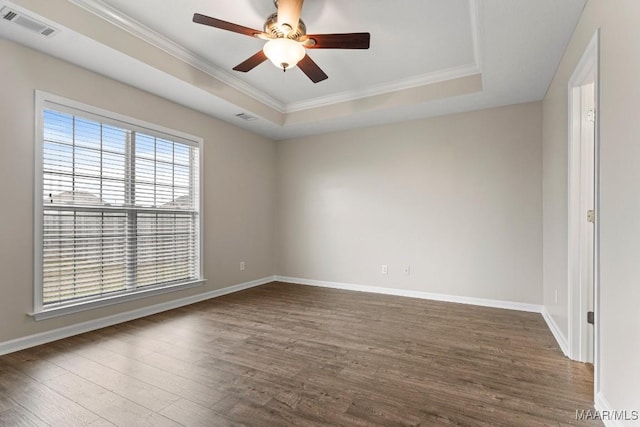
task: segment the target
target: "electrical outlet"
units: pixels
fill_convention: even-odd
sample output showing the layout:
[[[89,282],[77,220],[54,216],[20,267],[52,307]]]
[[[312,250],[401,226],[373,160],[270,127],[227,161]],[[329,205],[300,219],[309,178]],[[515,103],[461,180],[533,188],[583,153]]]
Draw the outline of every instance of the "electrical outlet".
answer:
[[[409,276],[411,271],[410,268],[410,266],[404,266],[403,269],[403,274],[407,276]]]
[[[381,274],[385,274],[384,275],[388,274],[388,265],[382,265],[381,268]]]
[[[245,269],[245,261],[241,261],[240,264],[240,271],[244,271]]]

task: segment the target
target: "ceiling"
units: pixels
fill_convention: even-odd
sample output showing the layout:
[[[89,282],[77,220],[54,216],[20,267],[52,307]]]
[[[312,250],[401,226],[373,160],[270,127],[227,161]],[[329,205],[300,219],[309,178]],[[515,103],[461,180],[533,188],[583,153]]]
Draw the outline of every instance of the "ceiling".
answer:
[[[306,0],[301,14],[309,33],[371,32],[370,50],[308,50],[309,54],[330,78],[314,85],[298,68],[283,72],[267,61],[248,73],[233,72],[232,68],[261,49],[264,41],[190,22],[195,12],[261,30],[266,17],[276,10],[271,0],[49,0],[45,2],[30,0],[0,0],[0,7],[6,6],[57,29],[53,36],[45,37],[0,19],[0,36],[26,45],[271,138],[280,139],[440,115],[542,99],[587,0],[405,0],[398,2],[371,0]],[[243,112],[257,119],[247,122],[235,116]]]

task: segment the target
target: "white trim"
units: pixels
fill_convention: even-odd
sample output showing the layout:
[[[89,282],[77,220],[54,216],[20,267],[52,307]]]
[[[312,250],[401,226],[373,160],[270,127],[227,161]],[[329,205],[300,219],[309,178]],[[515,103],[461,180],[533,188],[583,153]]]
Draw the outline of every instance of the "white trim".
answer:
[[[551,315],[543,305],[542,311],[542,315],[547,325],[565,356],[569,357],[569,350],[568,341],[566,337],[562,332],[557,324]]]
[[[198,55],[146,26],[100,0],[68,0],[72,3],[99,17],[157,48],[207,74],[221,81],[227,85],[277,111],[282,113],[285,107],[283,103],[237,78]]]
[[[374,293],[430,300],[465,304],[529,312],[538,313],[542,313],[542,306],[540,305],[516,302],[469,297],[431,293],[409,290],[354,284],[323,281],[308,279],[278,276],[274,279],[280,282],[337,289]]]
[[[40,90],[36,90],[36,112],[45,108],[47,104],[54,104],[55,108],[74,115],[78,110],[88,114],[90,118],[94,118],[99,121],[116,126],[122,126],[123,124],[140,128],[134,130],[140,130],[153,136],[164,138],[171,138],[179,142],[181,142],[201,148],[204,141],[202,137],[195,136],[179,130],[173,129],[108,110]],[[42,125],[42,117],[39,117],[41,127]]]
[[[398,91],[406,90],[428,85],[479,74],[482,72],[481,46],[482,32],[481,18],[482,0],[469,0],[469,14],[473,49],[474,62],[470,64],[459,66],[415,76],[404,79],[368,87],[366,90],[347,91],[303,101],[286,104],[281,112],[285,114],[327,106],[345,102],[349,102]]]
[[[123,303],[139,299],[192,288],[202,286],[207,280],[199,280],[195,281],[148,289],[143,289],[133,292],[126,292],[108,296],[103,298],[74,301],[72,304],[63,305],[58,307],[45,308],[39,311],[30,314],[36,321],[40,321],[57,317],[64,316],[80,312]]]
[[[43,162],[44,156],[43,152],[44,122],[44,97],[43,93],[36,90],[34,96],[35,121],[33,146],[34,150],[34,176],[33,229],[34,233],[33,240],[33,284],[32,288],[33,292],[33,307],[35,311],[43,306],[43,301],[41,289],[43,273],[43,234],[44,230],[43,217],[43,205],[42,201],[43,189]]]
[[[205,148],[204,139],[201,139],[201,142],[199,146],[198,173],[199,177],[198,188],[198,194],[199,212],[198,225],[199,229],[197,234],[199,251],[198,256],[198,269],[200,278],[204,278],[204,265],[203,261],[204,257],[204,238],[205,234],[204,225],[204,214],[205,216],[204,207],[205,206],[204,199],[204,181],[205,166],[204,162],[205,154],[204,152]]]
[[[380,95],[419,87],[469,76],[479,74],[480,70],[476,64],[469,64],[444,70],[440,70],[422,75],[414,76],[401,80],[371,86],[363,90],[350,90],[322,97],[315,98],[299,102],[290,103],[286,105],[284,113],[290,113],[352,101]]]
[[[613,413],[614,409],[606,399],[601,392],[597,392],[594,398],[595,402],[594,406],[595,410],[601,414],[606,412],[609,413]],[[623,427],[623,424],[617,420],[611,419],[606,419],[602,419],[603,424],[607,427]]]
[[[481,14],[480,10],[484,7],[482,4],[483,0],[469,0],[470,4],[470,14],[472,34],[472,39],[474,55],[474,61],[477,68],[478,72],[482,72],[481,43],[482,36],[481,32],[483,27],[481,20]]]
[[[27,336],[4,342],[0,342],[0,355],[6,354],[87,332],[98,329],[181,307],[247,289],[275,281],[274,275],[263,278],[231,286],[150,306],[93,320]]]
[[[600,299],[600,231],[601,223],[600,218],[601,214],[600,199],[600,117],[601,113],[600,104],[600,30],[598,27],[593,37],[596,41],[595,52],[596,57],[595,70],[595,130],[594,153],[595,158],[594,165],[594,207],[596,214],[594,226],[594,270],[593,274],[594,286],[594,311],[595,315],[594,334],[594,400],[600,393],[600,343],[601,337],[600,324],[600,314],[601,312]]]

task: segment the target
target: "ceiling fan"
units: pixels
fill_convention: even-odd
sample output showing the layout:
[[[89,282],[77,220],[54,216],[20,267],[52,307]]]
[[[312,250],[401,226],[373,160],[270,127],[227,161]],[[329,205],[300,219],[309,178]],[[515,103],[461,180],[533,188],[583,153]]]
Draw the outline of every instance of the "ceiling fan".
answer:
[[[235,71],[248,72],[268,59],[272,61],[274,65],[285,71],[297,65],[315,84],[328,78],[322,69],[306,54],[305,49],[368,49],[370,45],[370,33],[320,34],[306,35],[306,26],[300,18],[301,11],[304,0],[274,0],[277,11],[268,17],[264,25],[264,31],[257,30],[196,13],[193,17],[193,22],[245,35],[262,39],[267,41],[262,50],[233,68]]]

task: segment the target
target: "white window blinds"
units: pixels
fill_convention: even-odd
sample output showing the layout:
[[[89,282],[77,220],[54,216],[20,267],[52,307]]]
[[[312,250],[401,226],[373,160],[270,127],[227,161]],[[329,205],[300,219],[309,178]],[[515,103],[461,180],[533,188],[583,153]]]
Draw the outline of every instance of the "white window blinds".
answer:
[[[65,107],[47,108],[42,111],[42,211],[41,279],[41,309],[96,301],[104,298],[192,282],[200,279],[199,145],[134,125]]]

